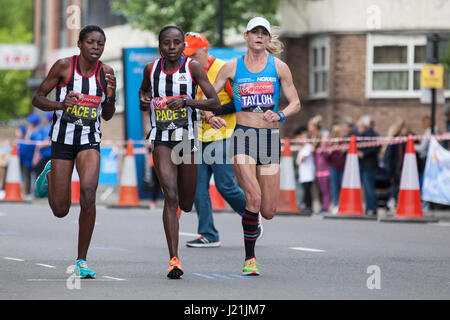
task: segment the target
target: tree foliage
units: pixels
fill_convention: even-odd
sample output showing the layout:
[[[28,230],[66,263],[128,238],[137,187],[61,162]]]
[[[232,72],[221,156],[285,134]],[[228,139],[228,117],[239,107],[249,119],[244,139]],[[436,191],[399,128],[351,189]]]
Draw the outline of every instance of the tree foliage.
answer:
[[[157,35],[164,25],[174,24],[180,27],[186,32],[201,32],[206,36],[212,45],[216,45],[219,37],[219,0],[117,0],[112,3],[113,10],[118,14],[123,14],[132,25],[132,26],[151,31]],[[224,6],[224,36],[226,36],[226,32],[233,29],[237,32],[241,32],[251,18],[258,15],[263,16],[273,24],[278,24],[276,17],[276,13],[279,6],[279,0],[261,0],[257,1],[249,0],[223,0]]]
[[[31,104],[31,93],[26,83],[32,72],[27,70],[0,70],[0,120],[8,120],[12,118],[23,116],[29,112]],[[32,0],[21,1],[11,0],[2,0],[2,8],[0,11],[0,44],[15,43],[31,43],[33,39],[32,28],[33,19],[32,4]]]

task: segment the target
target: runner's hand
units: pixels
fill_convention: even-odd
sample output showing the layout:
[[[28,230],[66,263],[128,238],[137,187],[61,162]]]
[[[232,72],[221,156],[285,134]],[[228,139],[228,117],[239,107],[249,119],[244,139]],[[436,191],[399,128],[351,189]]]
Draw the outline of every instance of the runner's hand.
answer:
[[[214,116],[213,116],[208,119],[208,123],[212,128],[217,130],[221,128],[222,127],[226,127],[226,122],[223,118]]]
[[[114,75],[110,74],[106,74],[105,77],[106,82],[107,84],[106,95],[113,98],[115,97],[116,85],[116,79]]]
[[[264,114],[264,120],[268,122],[278,122],[280,120],[280,116],[276,113],[271,111],[272,110],[267,110]]]
[[[66,96],[62,104],[61,110],[65,110],[70,107],[73,107],[76,103],[78,99],[79,94],[72,91],[70,91]]]
[[[144,94],[140,94],[140,110],[143,111],[149,111],[150,109],[151,103],[151,99],[147,94],[143,93]]]
[[[171,110],[177,110],[184,107],[184,102],[183,98],[177,97],[175,98],[171,98],[171,99],[167,101],[167,107]]]

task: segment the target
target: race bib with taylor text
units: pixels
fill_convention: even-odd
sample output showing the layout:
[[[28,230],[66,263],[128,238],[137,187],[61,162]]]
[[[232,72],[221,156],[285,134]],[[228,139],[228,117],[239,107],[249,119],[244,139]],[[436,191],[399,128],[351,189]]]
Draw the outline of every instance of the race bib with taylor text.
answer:
[[[241,99],[241,110],[249,112],[264,112],[267,110],[271,110],[275,107],[274,94],[274,87],[272,82],[258,82],[254,83],[247,83],[239,84],[239,88]]]

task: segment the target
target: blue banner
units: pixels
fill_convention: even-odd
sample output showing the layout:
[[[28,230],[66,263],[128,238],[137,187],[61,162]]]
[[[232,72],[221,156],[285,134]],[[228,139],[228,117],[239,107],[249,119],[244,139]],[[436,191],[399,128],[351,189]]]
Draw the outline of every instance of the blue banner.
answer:
[[[101,159],[100,162],[99,185],[110,185],[114,186],[118,185],[118,181],[119,167],[118,159],[117,148],[113,147],[102,147],[100,150]]]
[[[422,200],[446,205],[450,205],[450,152],[442,147],[435,138],[431,138],[430,140],[424,174],[424,180],[422,188]]]

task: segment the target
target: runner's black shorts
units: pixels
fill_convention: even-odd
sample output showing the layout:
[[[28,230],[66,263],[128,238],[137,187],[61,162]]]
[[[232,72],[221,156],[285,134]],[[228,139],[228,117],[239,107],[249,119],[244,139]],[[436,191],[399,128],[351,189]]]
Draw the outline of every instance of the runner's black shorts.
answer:
[[[276,164],[280,164],[281,145],[280,140],[279,129],[269,129],[248,127],[237,124],[232,137],[231,148],[232,156],[235,156],[239,154],[244,154],[254,159],[257,165]]]
[[[176,152],[178,152],[178,155],[182,157],[185,151],[192,154],[196,153],[199,149],[199,144],[197,139],[183,139],[185,140],[175,141],[169,141],[151,140],[151,149],[152,153],[158,146],[165,146]]]
[[[52,141],[51,148],[51,159],[71,160],[75,160],[79,152],[87,150],[93,149],[100,152],[100,143],[91,143],[80,145],[70,145],[56,142]]]

